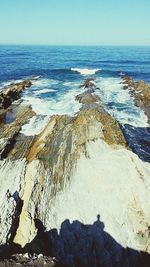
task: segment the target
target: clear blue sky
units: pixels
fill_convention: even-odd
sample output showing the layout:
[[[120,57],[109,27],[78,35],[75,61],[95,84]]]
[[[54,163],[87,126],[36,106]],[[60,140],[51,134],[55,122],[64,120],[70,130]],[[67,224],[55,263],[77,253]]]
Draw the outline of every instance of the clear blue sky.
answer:
[[[150,45],[150,0],[79,0],[0,0],[0,44],[50,44],[93,45]]]

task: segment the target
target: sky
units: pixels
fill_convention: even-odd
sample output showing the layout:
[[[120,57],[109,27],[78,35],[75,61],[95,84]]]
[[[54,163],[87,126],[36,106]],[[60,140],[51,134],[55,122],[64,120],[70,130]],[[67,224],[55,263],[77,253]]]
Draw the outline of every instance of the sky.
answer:
[[[150,45],[150,0],[79,0],[0,0],[0,44],[37,44],[60,45]]]

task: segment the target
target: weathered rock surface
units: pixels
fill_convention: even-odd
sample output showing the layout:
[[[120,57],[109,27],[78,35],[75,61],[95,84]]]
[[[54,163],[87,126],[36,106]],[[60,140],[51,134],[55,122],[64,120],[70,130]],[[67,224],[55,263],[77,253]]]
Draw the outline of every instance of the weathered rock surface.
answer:
[[[22,105],[20,100],[17,99],[19,99],[23,90],[30,87],[32,84],[30,80],[26,80],[18,83],[14,83],[7,86],[0,90],[0,158],[4,158],[9,157],[9,153],[12,152],[14,155],[10,158],[17,159],[21,157],[23,158],[28,152],[29,147],[33,140],[33,138],[34,137],[23,140],[24,136],[20,134],[21,127],[31,118],[35,115],[30,106],[28,106]],[[12,150],[16,144],[16,152]],[[19,101],[13,102],[16,100],[18,100]]]
[[[17,160],[13,162],[9,160],[1,160],[0,163],[0,180],[1,188],[0,209],[0,221],[1,225],[0,230],[0,243],[3,244],[7,243],[11,238],[11,235],[14,235],[17,229],[14,229],[13,234],[12,231],[12,227],[20,214],[17,214],[17,202],[15,196],[15,192],[19,192],[18,193],[21,199],[22,193],[22,191],[24,187],[24,174],[26,166],[26,163],[24,159],[23,160],[17,161]]]
[[[10,152],[12,154],[10,158],[16,159],[25,157],[26,154],[28,154],[28,150],[30,146],[30,142],[34,141],[33,140],[33,137],[29,138],[24,137],[24,141],[23,139],[23,135],[20,135],[20,131],[22,126],[32,117],[35,115],[30,106],[20,105],[19,107],[17,106],[13,109],[14,115],[14,120],[12,123],[8,124],[3,122],[0,126],[1,126],[0,131],[0,157],[3,158],[9,157]],[[14,155],[17,154],[17,156]]]
[[[59,239],[57,232],[53,240],[49,239],[48,247],[54,251],[59,260],[66,263],[65,258],[69,261],[70,266],[78,266],[78,251],[82,250],[82,267],[91,266],[88,259],[89,252],[86,243],[91,249],[91,239],[99,233],[100,229],[95,232],[95,228],[88,226],[93,225],[96,215],[100,214],[106,230],[117,242],[109,244],[114,249],[109,248],[100,258],[106,262],[105,266],[110,266],[112,254],[117,265],[121,267],[123,261],[126,257],[121,249],[121,255],[114,247],[119,243],[122,248],[129,247],[133,249],[150,253],[149,229],[150,225],[150,179],[150,164],[141,161],[133,152],[128,149],[123,133],[118,122],[108,114],[102,106],[100,98],[93,92],[86,91],[81,95],[76,96],[76,100],[81,102],[84,108],[73,117],[66,115],[57,115],[51,116],[44,130],[37,136],[30,137],[20,134],[21,125],[34,115],[29,107],[20,106],[20,110],[11,124],[2,124],[1,137],[1,153],[5,159],[0,161],[0,176],[1,190],[0,207],[1,225],[0,244],[17,244],[24,248],[31,244],[33,251],[39,249],[37,239],[42,240],[45,231],[49,231],[53,228],[62,229],[62,223],[68,218],[71,222],[78,220],[83,231],[73,247],[76,251],[72,251],[71,247],[75,234],[70,229],[68,238],[62,240],[61,231]],[[102,230],[100,237],[94,241],[95,246],[105,248],[104,242],[101,247],[101,240],[107,237]],[[17,133],[17,139],[7,153],[7,140],[12,140]],[[124,262],[124,266],[132,266],[132,260],[129,256],[129,261]],[[36,225],[35,220],[41,221],[46,229]],[[133,252],[133,261],[137,260]],[[94,266],[99,266],[100,262],[96,262]],[[87,89],[91,88],[90,84]]]
[[[128,89],[129,87],[131,95],[134,97],[134,101],[137,106],[142,108],[147,116],[150,123],[150,86],[143,81],[143,80],[136,82],[130,77],[126,76],[123,77],[123,82],[125,85],[124,84],[124,89]]]
[[[25,88],[27,88],[31,87],[32,84],[30,80],[26,80],[18,83],[14,83],[7,86],[2,89],[1,88],[0,95],[0,108],[4,108],[4,109],[9,107],[13,101],[19,99],[20,97],[20,95]]]
[[[92,89],[90,88],[96,89],[96,86],[94,82],[94,79],[89,78],[87,79],[86,79],[82,85],[80,87],[82,88],[83,87],[87,89],[88,88]]]
[[[93,94],[89,92],[84,92],[86,93],[83,93],[79,95],[76,96],[76,100],[83,104],[89,104],[97,102],[101,101],[100,100],[100,98],[96,95]]]
[[[41,267],[51,267],[56,266],[54,260],[52,258],[41,255],[36,255],[32,256],[27,254],[16,254],[18,255],[13,255],[9,260],[7,259],[0,261],[0,267],[20,267],[24,266]]]

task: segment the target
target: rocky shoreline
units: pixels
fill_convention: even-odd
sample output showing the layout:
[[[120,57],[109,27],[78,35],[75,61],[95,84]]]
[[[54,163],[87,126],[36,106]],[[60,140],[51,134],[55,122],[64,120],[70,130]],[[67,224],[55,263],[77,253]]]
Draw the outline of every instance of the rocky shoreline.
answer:
[[[144,111],[148,118],[148,122],[150,123],[150,86],[143,81],[143,80],[136,82],[130,77],[128,76],[124,76],[123,79],[124,89],[126,90],[130,90],[130,94],[132,95],[136,106],[137,106],[144,110]]]
[[[77,101],[82,104],[80,111],[75,116],[63,115],[52,115],[43,131],[39,135],[27,136],[21,133],[22,126],[36,115],[30,106],[25,105],[19,99],[23,90],[29,90],[32,85],[32,81],[27,80],[16,84],[12,84],[0,91],[0,179],[1,185],[0,218],[1,223],[0,236],[0,254],[1,258],[6,253],[14,254],[14,251],[29,252],[40,254],[45,254],[45,243],[49,248],[50,256],[55,256],[60,263],[66,266],[139,266],[147,266],[148,253],[150,253],[150,244],[149,240],[150,234],[149,214],[150,202],[149,194],[150,190],[150,183],[149,179],[150,171],[148,163],[144,163],[133,153],[129,147],[120,125],[105,109],[100,97],[96,93],[97,87],[93,79],[86,79],[80,87],[85,91],[75,96]],[[143,109],[150,121],[150,87],[142,81],[137,83],[125,75],[122,82],[125,90],[130,90],[136,105]],[[38,255],[34,262],[32,257],[21,262],[23,255],[10,261],[4,260],[0,266],[16,266],[17,261],[22,266],[58,266],[50,257],[43,256],[39,260]],[[106,225],[106,229],[113,237],[108,235],[99,219],[94,223],[89,223],[89,215],[94,220],[97,214],[101,215]],[[80,219],[77,224],[66,223],[65,219],[69,219],[75,222]],[[48,234],[48,230],[56,228],[56,229]],[[62,229],[60,236],[56,230]],[[76,231],[81,236],[76,239]],[[126,248],[132,246],[135,251]],[[103,253],[97,254],[100,249]],[[93,245],[92,255],[90,249]],[[92,264],[90,258],[93,258]],[[143,261],[142,265],[138,265]]]

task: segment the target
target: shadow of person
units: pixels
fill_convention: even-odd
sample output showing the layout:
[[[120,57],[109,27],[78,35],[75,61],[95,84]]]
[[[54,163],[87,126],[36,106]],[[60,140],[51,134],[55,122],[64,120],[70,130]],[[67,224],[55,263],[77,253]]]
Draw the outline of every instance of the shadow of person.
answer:
[[[71,223],[68,219],[61,224],[60,233],[55,240],[51,243],[53,248],[52,252],[55,257],[62,263],[66,266],[75,267],[150,267],[150,255],[141,253],[140,252],[130,248],[125,248],[117,242],[111,235],[104,231],[105,226],[101,219],[98,213],[97,220],[92,224],[86,225],[82,223],[77,220]]]
[[[101,219],[98,213],[96,221],[93,222],[93,224],[84,224],[80,221],[76,220],[71,223],[68,219],[62,222],[59,233],[56,228],[46,231],[46,228],[42,222],[36,217],[34,221],[37,233],[34,239],[22,249],[21,253],[40,254],[47,256],[51,256],[55,257],[58,261],[55,266],[76,267],[150,267],[150,256],[148,253],[140,252],[136,250],[129,248],[125,248],[120,244],[109,234],[104,230],[105,226]],[[0,249],[4,249],[5,247],[0,246]]]
[[[104,224],[100,219],[100,215],[98,213],[96,222],[94,222],[93,227],[94,225],[98,227],[102,230],[104,230],[105,225]]]

